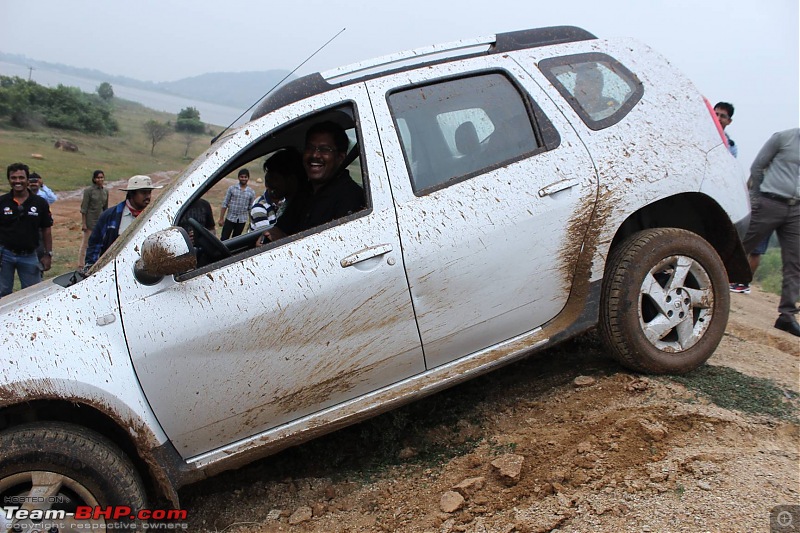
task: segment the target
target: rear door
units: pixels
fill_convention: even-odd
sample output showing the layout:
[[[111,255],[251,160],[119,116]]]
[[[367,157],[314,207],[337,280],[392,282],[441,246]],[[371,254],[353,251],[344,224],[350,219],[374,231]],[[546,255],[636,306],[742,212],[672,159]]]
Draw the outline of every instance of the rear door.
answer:
[[[401,74],[367,83],[378,123],[395,123],[395,127],[380,130],[396,205],[405,265],[428,368],[435,367],[534,329],[556,316],[566,303],[588,220],[597,195],[597,178],[587,150],[562,115],[523,70],[507,58],[494,57],[489,67],[483,57]],[[438,71],[442,77],[431,82],[431,72]]]

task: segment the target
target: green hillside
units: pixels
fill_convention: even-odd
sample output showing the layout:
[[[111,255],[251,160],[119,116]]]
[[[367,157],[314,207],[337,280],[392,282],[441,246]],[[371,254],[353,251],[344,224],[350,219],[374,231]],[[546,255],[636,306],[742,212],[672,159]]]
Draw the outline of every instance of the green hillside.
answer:
[[[175,123],[177,116],[173,114],[155,111],[137,103],[115,98],[113,102],[114,118],[119,122],[119,130],[114,136],[101,136],[47,128],[24,130],[11,127],[8,123],[0,122],[0,164],[4,166],[17,161],[28,164],[31,170],[40,173],[49,187],[56,191],[79,189],[89,185],[93,169],[103,169],[109,182],[127,178],[136,174],[147,174],[157,171],[180,170],[209,146],[212,135],[190,135],[176,132],[156,145],[154,156],[150,155],[150,141],[142,126],[149,120]],[[80,150],[76,153],[64,152],[55,148],[54,143],[59,139],[66,139],[76,144]],[[44,159],[34,159],[31,154],[40,154]],[[212,130],[218,132],[223,128],[211,125]],[[189,147],[186,159],[184,158],[188,142]]]

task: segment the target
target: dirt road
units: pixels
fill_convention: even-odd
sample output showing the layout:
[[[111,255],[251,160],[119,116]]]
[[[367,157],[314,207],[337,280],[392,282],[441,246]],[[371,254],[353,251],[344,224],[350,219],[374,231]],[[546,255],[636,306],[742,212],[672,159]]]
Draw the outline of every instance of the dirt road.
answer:
[[[800,432],[798,427],[800,344],[796,338],[772,328],[778,297],[755,290],[751,295],[733,294],[730,322],[723,341],[705,369],[684,384],[668,377],[645,377],[628,372],[606,357],[600,344],[591,334],[420,402],[241,469],[181,490],[182,504],[189,512],[189,530],[204,532],[395,532],[549,532],[686,531],[735,532],[770,531],[770,511],[778,505],[800,505]],[[77,247],[79,197],[66,195],[54,205],[56,249]],[[706,392],[728,386],[715,399]]]

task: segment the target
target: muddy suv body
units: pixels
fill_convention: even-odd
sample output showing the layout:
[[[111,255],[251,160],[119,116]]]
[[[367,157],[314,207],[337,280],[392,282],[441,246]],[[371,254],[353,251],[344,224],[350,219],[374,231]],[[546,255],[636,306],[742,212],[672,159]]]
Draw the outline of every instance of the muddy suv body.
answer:
[[[635,371],[684,372],[704,363],[719,342],[728,317],[728,281],[748,281],[750,274],[739,238],[750,216],[744,176],[728,151],[713,113],[691,82],[649,47],[628,39],[601,40],[579,28],[561,27],[522,31],[416,50],[297,79],[265,99],[247,124],[225,134],[171,183],[79,282],[61,277],[0,301],[5,363],[0,370],[0,495],[21,494],[44,483],[35,471],[55,471],[60,483],[103,504],[142,505],[147,496],[163,496],[177,504],[176,488],[352,423],[488,371],[599,325],[611,353]],[[261,247],[254,244],[258,234],[247,233],[223,242],[198,228],[192,241],[178,223],[190,204],[203,196],[215,205],[238,168],[257,165],[281,148],[303,151],[305,131],[320,121],[334,121],[346,130],[351,142],[345,165],[364,192],[364,209]],[[74,468],[96,451],[97,468]],[[93,443],[77,452],[62,444],[76,441]]]

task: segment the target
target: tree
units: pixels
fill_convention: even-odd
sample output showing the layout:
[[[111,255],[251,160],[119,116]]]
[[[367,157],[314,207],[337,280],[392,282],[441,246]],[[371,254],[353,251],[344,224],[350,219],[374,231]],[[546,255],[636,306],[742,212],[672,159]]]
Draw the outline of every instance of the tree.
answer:
[[[109,101],[113,99],[114,95],[113,88],[111,84],[107,82],[103,82],[97,87],[96,91],[100,98],[105,101]]]
[[[183,132],[183,139],[185,146],[185,150],[183,156],[187,160],[189,151],[196,137],[192,132]]]
[[[189,106],[191,107],[183,108],[178,114],[178,119],[195,119],[200,120],[200,112],[196,108]]]
[[[168,136],[172,134],[172,130],[169,124],[158,122],[154,120],[149,120],[143,125],[144,129],[151,141],[151,156],[154,155],[154,150],[157,144]]]
[[[175,127],[176,131],[187,132],[201,134],[205,132],[205,124],[200,119],[200,111],[193,107],[188,107],[183,109],[178,113]]]

